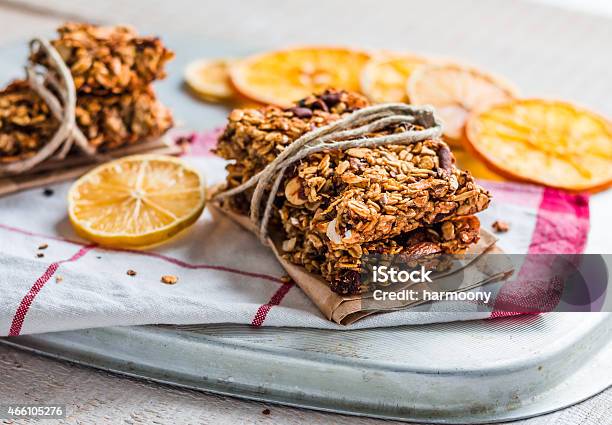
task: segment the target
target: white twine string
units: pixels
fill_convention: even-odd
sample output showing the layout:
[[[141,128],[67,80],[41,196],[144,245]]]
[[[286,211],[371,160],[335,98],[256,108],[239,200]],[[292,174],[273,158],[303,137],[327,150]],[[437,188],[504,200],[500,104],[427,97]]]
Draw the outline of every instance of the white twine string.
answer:
[[[258,235],[263,244],[267,244],[267,228],[275,198],[284,176],[285,172],[290,165],[310,155],[324,150],[341,149],[345,150],[356,147],[372,147],[393,144],[411,144],[426,140],[439,138],[442,133],[442,124],[435,115],[433,107],[408,105],[400,103],[388,103],[369,107],[358,110],[347,116],[326,126],[308,132],[290,144],[267,166],[244,183],[232,189],[217,194],[215,198],[220,199],[235,195],[255,186],[250,205],[250,219],[258,228]],[[420,130],[411,130],[383,136],[367,137],[368,134],[402,123],[415,124],[424,128]],[[269,187],[269,191],[262,218],[261,211],[262,197]],[[441,168],[448,168],[450,164],[441,165]]]
[[[70,71],[58,52],[47,39],[41,38],[31,39],[30,46],[31,57],[41,51],[47,56],[51,69],[55,74],[46,68],[40,71],[38,66],[30,61],[25,68],[27,77],[27,81],[30,86],[43,100],[48,106],[52,114],[61,123],[50,140],[42,146],[40,150],[30,157],[0,165],[0,174],[20,174],[30,169],[54,155],[60,160],[66,157],[74,143],[83,152],[88,155],[93,156],[96,152],[76,124],[76,88]],[[59,98],[47,87],[51,88],[59,94]],[[55,73],[60,79],[56,79]]]

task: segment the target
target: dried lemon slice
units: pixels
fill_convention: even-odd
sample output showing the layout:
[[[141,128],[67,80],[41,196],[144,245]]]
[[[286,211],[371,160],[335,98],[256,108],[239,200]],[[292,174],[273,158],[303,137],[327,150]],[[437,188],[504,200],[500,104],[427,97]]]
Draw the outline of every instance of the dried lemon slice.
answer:
[[[416,68],[424,64],[428,63],[427,59],[418,56],[407,54],[387,54],[371,60],[365,67],[361,74],[361,88],[363,93],[371,100],[378,103],[387,102],[408,102],[408,97],[406,87],[406,82],[409,77]]]
[[[258,102],[286,107],[291,106],[292,103],[313,93],[322,91],[330,87],[352,91],[360,91],[359,78],[361,71],[370,58],[369,54],[362,51],[338,47],[302,47],[269,52],[250,57],[230,67],[230,74],[232,82],[241,94]]]
[[[203,181],[198,172],[188,167],[180,159],[159,155],[136,155],[119,159],[97,167],[76,181],[71,188],[68,195],[68,211],[70,220],[78,235],[102,245],[121,248],[143,247],[158,244],[166,241],[183,229],[194,223],[204,209],[205,195]]]
[[[407,88],[408,96],[413,104],[430,104],[435,107],[444,124],[444,135],[451,142],[458,143],[464,139],[464,130],[465,124],[471,112],[484,109],[493,104],[507,101],[515,97],[516,91],[507,83],[498,78],[471,67],[455,64],[448,63],[425,66],[415,70],[408,79]]]
[[[612,126],[609,121],[591,112],[563,102],[534,99],[525,99],[496,105],[471,117],[466,128],[467,139],[470,147],[494,170],[507,177],[529,181],[549,186],[575,191],[594,191],[606,188],[612,183]]]
[[[203,59],[192,62],[185,68],[184,79],[188,87],[196,94],[205,100],[214,102],[232,99],[236,94],[231,84],[229,76],[229,67],[232,61],[223,59],[215,60],[207,60]]]

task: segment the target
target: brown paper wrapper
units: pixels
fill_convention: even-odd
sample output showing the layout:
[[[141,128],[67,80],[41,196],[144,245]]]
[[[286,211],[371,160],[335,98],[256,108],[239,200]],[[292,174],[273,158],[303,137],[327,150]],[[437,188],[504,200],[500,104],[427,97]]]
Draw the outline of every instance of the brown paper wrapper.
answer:
[[[319,309],[327,319],[342,325],[348,325],[372,314],[406,308],[420,304],[426,301],[399,301],[392,303],[385,300],[385,305],[378,308],[372,308],[371,302],[369,306],[364,306],[364,301],[373,297],[371,293],[345,296],[333,292],[323,278],[307,271],[302,267],[287,261],[281,256],[281,239],[273,236],[269,240],[272,251],[287,273]],[[481,229],[481,236],[479,242],[468,250],[468,260],[462,264],[452,268],[450,271],[435,275],[435,286],[441,288],[452,279],[452,275],[460,270],[464,273],[462,283],[457,291],[466,291],[507,277],[512,274],[513,269],[509,259],[493,262],[493,264],[485,263],[481,254],[485,253],[504,253],[495,245],[497,238],[485,229]],[[210,202],[209,204],[220,213],[227,216],[249,231],[256,234],[256,229],[248,217],[241,215],[222,207],[218,203]],[[435,290],[430,283],[428,290]],[[418,290],[415,284],[409,288]],[[209,193],[215,193],[213,188]]]
[[[153,154],[176,155],[182,153],[182,148],[172,142],[170,138],[166,136],[152,141],[136,144],[111,151],[105,154],[103,158],[95,158],[82,155],[68,156],[62,160],[51,159],[40,164],[22,174],[7,176],[0,176],[0,197],[13,193],[28,189],[46,186],[56,183],[73,179],[79,177],[100,164],[101,162],[135,154]]]

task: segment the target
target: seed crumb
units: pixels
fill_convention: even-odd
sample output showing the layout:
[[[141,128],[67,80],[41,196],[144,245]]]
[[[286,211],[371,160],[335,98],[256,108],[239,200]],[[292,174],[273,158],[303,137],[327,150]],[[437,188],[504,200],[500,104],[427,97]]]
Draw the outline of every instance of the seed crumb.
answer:
[[[508,223],[504,221],[500,220],[496,220],[492,225],[492,228],[498,233],[503,233],[507,232],[510,228]]]
[[[56,276],[56,283],[59,283],[63,281],[63,277],[61,276]]]
[[[270,409],[266,408],[267,409],[262,410],[262,414],[265,415],[270,415],[271,412]]]
[[[126,270],[128,271],[126,272],[128,276],[135,276],[137,274],[136,271],[135,271],[131,269],[128,269],[130,270]]]
[[[161,282],[167,284],[172,285],[178,282],[178,277],[173,275],[163,275],[161,278]]]
[[[46,188],[43,190],[43,194],[45,197],[49,197],[53,195],[54,194],[54,190],[50,188]]]
[[[38,246],[39,251],[40,250],[44,250],[48,248],[48,244],[45,243]]]
[[[39,258],[40,258],[44,257],[44,253],[40,252],[39,252],[35,255]]]

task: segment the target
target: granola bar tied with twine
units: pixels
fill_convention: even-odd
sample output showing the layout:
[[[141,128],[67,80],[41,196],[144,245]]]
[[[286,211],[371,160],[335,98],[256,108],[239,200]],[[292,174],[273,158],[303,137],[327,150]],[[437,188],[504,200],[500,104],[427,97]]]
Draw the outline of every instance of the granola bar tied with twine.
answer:
[[[294,107],[286,109],[270,106],[259,109],[237,109],[230,114],[228,124],[219,141],[216,153],[228,160],[226,186],[218,196],[223,205],[234,213],[250,216],[262,240],[269,236],[278,241],[276,248],[283,259],[323,278],[334,293],[345,295],[363,294],[369,289],[360,283],[359,275],[363,256],[369,254],[404,254],[413,256],[463,253],[478,242],[480,223],[474,215],[488,206],[491,195],[476,183],[469,173],[458,169],[448,147],[439,137],[440,127],[429,109],[397,104],[370,106],[367,100],[358,94],[341,91],[330,90],[297,102]]]
[[[159,102],[152,87],[153,81],[165,77],[165,63],[174,56],[156,37],[139,37],[133,29],[121,26],[105,27],[79,23],[68,23],[58,28],[58,38],[50,41],[40,38],[31,40],[29,61],[26,67],[26,79],[16,80],[0,91],[0,176],[8,176],[0,185],[0,194],[31,185],[27,176],[49,183],[57,179],[68,178],[71,174],[44,177],[39,174],[52,170],[68,169],[76,163],[91,164],[121,154],[121,149],[136,145],[122,154],[141,152],[167,152],[168,145],[159,139],[174,124],[170,110]]]

